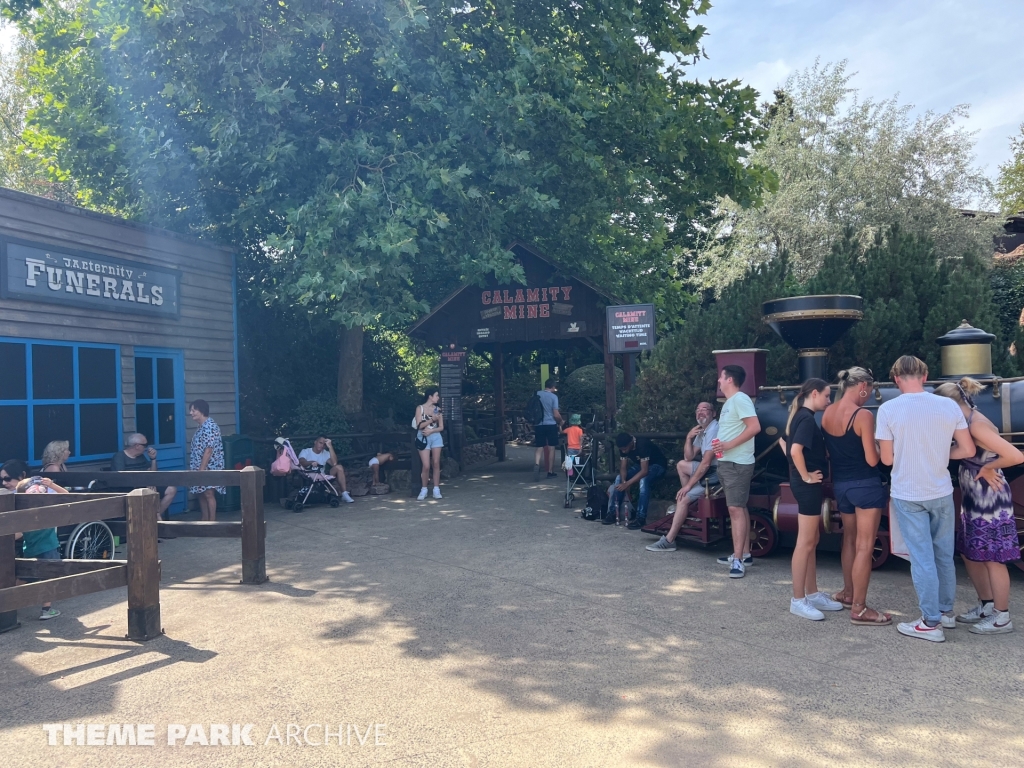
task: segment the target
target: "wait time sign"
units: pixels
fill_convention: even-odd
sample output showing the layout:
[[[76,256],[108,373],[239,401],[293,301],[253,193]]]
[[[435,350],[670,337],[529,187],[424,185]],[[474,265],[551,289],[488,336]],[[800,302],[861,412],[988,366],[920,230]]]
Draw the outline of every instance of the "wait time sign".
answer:
[[[655,316],[653,304],[613,306],[606,307],[607,343],[607,350],[610,354],[639,352],[653,348],[655,344]]]

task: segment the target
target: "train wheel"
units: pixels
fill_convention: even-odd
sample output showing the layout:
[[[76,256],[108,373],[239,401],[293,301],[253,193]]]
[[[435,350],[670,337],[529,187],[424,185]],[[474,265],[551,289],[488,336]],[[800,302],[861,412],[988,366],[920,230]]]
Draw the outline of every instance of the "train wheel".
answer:
[[[74,530],[68,540],[66,547],[66,559],[95,559],[108,560],[113,558],[114,552],[114,537],[108,526],[101,520],[81,524]]]
[[[878,569],[887,561],[890,554],[890,542],[887,534],[880,532],[876,538],[872,555],[872,570]]]
[[[775,528],[767,514],[752,512],[750,516],[751,524],[751,531],[750,554],[755,557],[764,557],[772,553],[777,546],[778,536]]]

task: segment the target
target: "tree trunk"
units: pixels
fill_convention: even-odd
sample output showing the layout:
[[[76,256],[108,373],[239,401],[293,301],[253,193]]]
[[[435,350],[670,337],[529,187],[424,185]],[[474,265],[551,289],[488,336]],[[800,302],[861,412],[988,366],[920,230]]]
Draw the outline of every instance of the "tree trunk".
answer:
[[[346,414],[361,414],[363,410],[363,342],[364,332],[362,327],[341,328],[340,338],[337,397],[339,408]]]

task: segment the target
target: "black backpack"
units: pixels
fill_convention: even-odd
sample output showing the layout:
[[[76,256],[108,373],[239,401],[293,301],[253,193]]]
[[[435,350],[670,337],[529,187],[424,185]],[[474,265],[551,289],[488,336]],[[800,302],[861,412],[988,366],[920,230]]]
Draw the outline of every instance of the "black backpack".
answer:
[[[605,513],[608,503],[607,489],[595,485],[589,488],[587,494],[586,505],[580,516],[584,519],[592,521],[600,520]]]
[[[525,416],[529,424],[533,426],[539,425],[544,419],[544,408],[539,396],[539,392],[535,392],[526,405]]]

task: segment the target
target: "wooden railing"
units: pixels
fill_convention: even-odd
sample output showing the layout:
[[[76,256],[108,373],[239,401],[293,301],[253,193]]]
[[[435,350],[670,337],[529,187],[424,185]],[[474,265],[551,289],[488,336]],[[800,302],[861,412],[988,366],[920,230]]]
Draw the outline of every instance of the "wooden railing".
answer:
[[[160,564],[157,554],[157,517],[160,496],[149,489],[137,489],[126,495],[68,494],[0,494],[0,633],[17,628],[17,609],[124,586],[128,586],[128,638],[137,641],[149,640],[161,634],[159,594]],[[58,561],[15,558],[15,533],[122,516],[127,520],[127,561],[99,560],[74,560]],[[31,584],[16,585],[18,578],[45,579]]]
[[[242,559],[242,583],[257,584],[266,582],[265,541],[266,534],[263,505],[264,470],[257,467],[247,467],[241,470],[97,472],[80,471],[44,473],[63,487],[86,487],[95,480],[102,488],[138,488],[173,486],[221,486],[240,487],[241,505],[241,521],[159,521],[157,529],[159,535],[170,537],[224,537],[241,539]],[[124,530],[116,521],[108,525],[117,536]],[[47,498],[43,494],[34,498]]]

